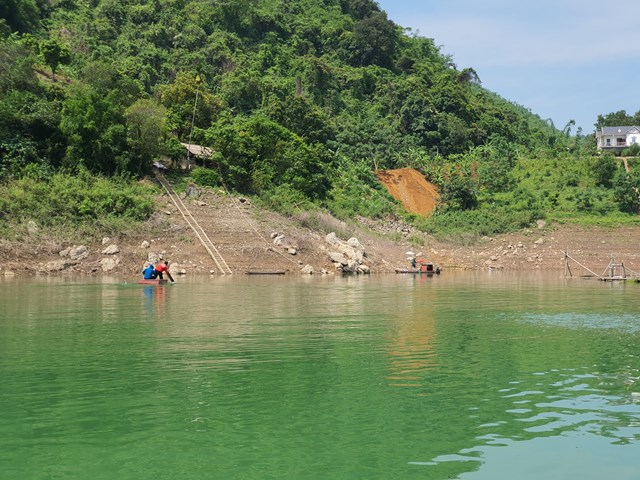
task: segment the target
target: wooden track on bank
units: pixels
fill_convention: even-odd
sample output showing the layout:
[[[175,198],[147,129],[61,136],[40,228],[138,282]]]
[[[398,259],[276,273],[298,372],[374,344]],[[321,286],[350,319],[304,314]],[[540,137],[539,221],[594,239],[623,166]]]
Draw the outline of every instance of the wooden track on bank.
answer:
[[[156,177],[165,190],[176,207],[188,225],[194,232],[213,260],[219,272],[224,275],[233,273],[228,265],[218,250],[202,228],[187,208],[183,201],[174,191],[170,184],[162,174],[158,172]]]

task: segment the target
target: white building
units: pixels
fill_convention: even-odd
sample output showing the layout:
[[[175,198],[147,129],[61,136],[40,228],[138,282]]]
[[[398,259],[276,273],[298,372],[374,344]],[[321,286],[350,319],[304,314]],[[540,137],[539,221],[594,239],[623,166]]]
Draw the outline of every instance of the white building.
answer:
[[[609,150],[617,152],[635,144],[640,144],[640,127],[636,126],[617,126],[613,127],[603,127],[596,132],[597,150]]]

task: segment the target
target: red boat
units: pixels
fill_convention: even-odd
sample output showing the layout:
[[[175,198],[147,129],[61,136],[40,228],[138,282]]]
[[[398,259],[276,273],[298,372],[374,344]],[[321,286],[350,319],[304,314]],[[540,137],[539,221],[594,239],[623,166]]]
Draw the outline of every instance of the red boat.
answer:
[[[416,268],[405,269],[403,268],[395,268],[396,273],[421,274],[432,275],[441,273],[441,268],[438,266],[430,262],[426,262],[422,259],[418,259]]]
[[[138,281],[138,284],[149,285],[161,285],[167,283],[168,279],[143,279]]]

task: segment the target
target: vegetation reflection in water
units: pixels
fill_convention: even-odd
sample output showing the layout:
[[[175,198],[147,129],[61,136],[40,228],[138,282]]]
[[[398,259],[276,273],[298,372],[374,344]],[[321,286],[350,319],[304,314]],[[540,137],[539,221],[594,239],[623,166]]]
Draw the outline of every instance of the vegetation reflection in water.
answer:
[[[166,287],[51,281],[3,281],[0,291],[0,430],[0,469],[7,478],[383,478],[632,478],[637,474],[640,437],[640,373],[638,316],[640,300],[637,287],[559,278],[449,273],[438,278],[388,276],[365,278],[257,278],[197,279]]]

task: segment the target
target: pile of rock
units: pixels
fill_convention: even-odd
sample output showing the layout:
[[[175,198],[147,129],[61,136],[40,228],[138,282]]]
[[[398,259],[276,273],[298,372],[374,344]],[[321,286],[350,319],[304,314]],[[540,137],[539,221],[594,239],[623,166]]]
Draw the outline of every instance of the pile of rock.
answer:
[[[350,274],[366,274],[370,273],[370,268],[363,262],[366,256],[366,252],[364,247],[357,238],[353,237],[345,242],[339,239],[333,231],[324,238],[329,247],[328,256],[338,272]]]

